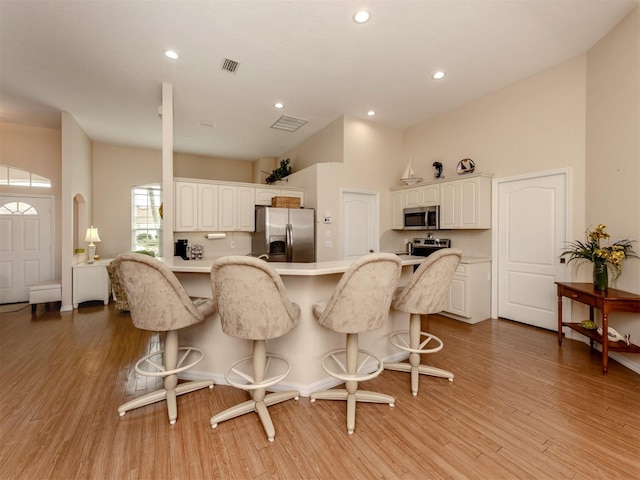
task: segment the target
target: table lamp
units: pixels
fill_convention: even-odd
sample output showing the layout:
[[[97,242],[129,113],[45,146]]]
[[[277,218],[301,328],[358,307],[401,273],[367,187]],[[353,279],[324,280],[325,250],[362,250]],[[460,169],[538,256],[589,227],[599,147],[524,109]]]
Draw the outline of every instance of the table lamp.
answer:
[[[88,263],[94,263],[94,259],[95,255],[96,247],[93,242],[100,242],[101,240],[98,233],[98,229],[92,226],[86,230],[85,242],[90,242],[88,246]]]

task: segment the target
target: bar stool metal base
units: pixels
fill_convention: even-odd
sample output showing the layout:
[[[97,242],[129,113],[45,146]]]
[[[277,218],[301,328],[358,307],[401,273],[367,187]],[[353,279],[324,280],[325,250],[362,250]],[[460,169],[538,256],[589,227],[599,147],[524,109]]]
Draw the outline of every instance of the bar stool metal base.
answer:
[[[406,372],[411,372],[411,388],[413,396],[417,396],[419,383],[419,374],[446,378],[452,382],[454,378],[454,374],[445,370],[420,363],[420,355],[434,353],[442,350],[443,346],[442,340],[436,336],[425,332],[420,331],[420,314],[410,314],[410,331],[397,331],[390,334],[389,338],[391,343],[396,347],[409,353],[409,363],[403,362],[385,363],[384,368],[390,370]],[[430,348],[426,348],[428,344],[433,341],[436,345]]]

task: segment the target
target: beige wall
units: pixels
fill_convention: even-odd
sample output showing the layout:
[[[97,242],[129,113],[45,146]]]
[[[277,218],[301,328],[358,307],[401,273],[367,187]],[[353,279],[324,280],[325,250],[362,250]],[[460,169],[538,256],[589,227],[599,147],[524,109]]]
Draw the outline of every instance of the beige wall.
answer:
[[[433,161],[440,161],[444,167],[443,172],[446,178],[455,178],[457,162],[464,158],[472,158],[476,165],[476,172],[489,173],[498,178],[567,167],[571,168],[571,202],[573,206],[572,231],[574,235],[584,231],[585,134],[586,56],[582,55],[520,81],[494,93],[483,97],[410,128],[404,132],[404,157],[411,156],[416,175],[426,179],[433,178]],[[446,232],[457,247],[463,248],[472,255],[491,255],[491,244],[488,237],[480,232],[475,233],[473,243],[468,235],[458,232]]]
[[[266,179],[276,167],[276,157],[262,157],[253,162],[252,163],[252,176],[251,183],[262,184],[266,184]]]
[[[174,152],[174,177],[179,177],[218,180],[224,181],[247,182],[251,183],[253,178],[253,169],[252,162],[244,161],[236,161],[227,159]]]
[[[292,171],[299,171],[311,166],[319,163],[336,162],[342,162],[344,158],[344,144],[345,138],[344,121],[344,117],[339,117],[321,130],[293,148],[283,153],[277,160],[278,165],[281,159],[289,158],[291,161]]]
[[[93,208],[95,225],[99,227],[102,242],[96,248],[102,258],[110,258],[120,253],[131,250],[130,202],[131,188],[135,186],[162,183],[162,152],[158,150],[127,147],[101,143],[95,143],[93,159],[94,179],[93,185],[95,203]],[[252,182],[253,162],[247,162],[180,153],[176,152],[174,156],[174,175],[179,177],[244,182]],[[201,240],[196,236],[191,241]]]
[[[57,129],[42,128],[4,123],[0,123],[0,164],[16,167],[36,174],[51,180],[51,188],[29,188],[9,186],[2,186],[2,193],[33,195],[55,195],[55,216],[54,220],[55,238],[55,256],[54,260],[55,276],[59,278],[61,270],[61,220],[62,216],[61,207],[62,178],[61,159],[61,131]]]
[[[329,126],[334,135],[321,135],[321,138],[331,138],[332,146],[337,142],[336,138],[341,138],[343,142],[344,162],[321,163],[317,164],[317,194],[316,205],[318,218],[324,216],[325,212],[331,212],[332,224],[317,223],[317,256],[319,261],[342,259],[340,230],[341,220],[341,192],[345,189],[375,192],[380,193],[380,233],[389,229],[391,220],[389,187],[395,185],[396,171],[402,148],[402,132],[397,129],[373,122],[352,117],[343,117],[342,122],[343,134],[335,132],[335,122]],[[323,247],[326,238],[332,238],[332,247]],[[331,232],[331,237],[326,237],[327,230]]]
[[[587,85],[586,186],[585,208],[586,226],[594,226],[600,223],[605,224],[613,241],[625,238],[640,240],[640,9],[636,9],[588,52]],[[623,262],[623,270],[616,286],[620,289],[640,294],[640,259],[628,259]],[[640,337],[640,314],[616,314],[610,316],[611,325],[623,334],[629,332],[634,343],[638,344]],[[640,361],[637,355],[625,354],[625,360],[637,366],[636,371],[640,371]],[[591,273],[588,267],[584,265],[582,274],[588,278]],[[640,255],[640,245],[636,242],[634,250]]]
[[[102,241],[97,247],[97,251],[102,258],[112,258],[121,253],[131,251],[131,187],[152,184],[160,185],[162,181],[162,161],[161,152],[157,150],[117,146],[103,143],[95,143],[93,157],[94,176],[93,180],[94,198],[94,225],[98,227]]]

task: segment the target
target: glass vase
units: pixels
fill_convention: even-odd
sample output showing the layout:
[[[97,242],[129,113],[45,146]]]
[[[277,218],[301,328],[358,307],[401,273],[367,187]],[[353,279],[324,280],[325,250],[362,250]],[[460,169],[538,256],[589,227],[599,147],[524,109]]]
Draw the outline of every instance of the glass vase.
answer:
[[[593,267],[593,284],[595,290],[603,291],[607,290],[608,286],[608,273],[607,266],[605,262],[594,262]]]

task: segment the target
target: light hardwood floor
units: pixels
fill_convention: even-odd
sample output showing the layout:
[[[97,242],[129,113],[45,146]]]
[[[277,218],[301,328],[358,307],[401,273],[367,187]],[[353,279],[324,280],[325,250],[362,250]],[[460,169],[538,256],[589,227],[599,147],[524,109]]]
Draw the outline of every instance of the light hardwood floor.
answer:
[[[368,479],[640,479],[640,376],[611,360],[607,378],[601,374],[600,355],[585,344],[567,339],[559,349],[555,333],[503,320],[488,320],[472,326],[437,315],[423,321],[423,328],[443,338],[445,349],[427,358],[429,363],[455,372],[455,381],[422,377],[418,397],[411,397],[408,374],[389,371],[360,387],[396,395],[396,406],[360,404],[357,409],[355,434],[348,436],[345,425],[346,409],[344,402],[323,401],[310,404],[308,397],[269,407],[276,430],[276,441],[269,444],[255,413],[225,422],[213,431],[209,425],[210,415],[246,398],[246,393],[222,385],[181,396],[178,400],[178,421],[173,427],[168,424],[164,402],[138,409],[118,417],[117,406],[156,384],[136,377],[132,365],[157,342],[159,336],[133,328],[129,317],[101,304],[85,304],[73,312],[46,311],[41,307],[33,318],[29,308],[0,316],[1,420],[0,479]]]

